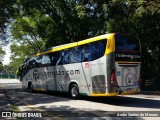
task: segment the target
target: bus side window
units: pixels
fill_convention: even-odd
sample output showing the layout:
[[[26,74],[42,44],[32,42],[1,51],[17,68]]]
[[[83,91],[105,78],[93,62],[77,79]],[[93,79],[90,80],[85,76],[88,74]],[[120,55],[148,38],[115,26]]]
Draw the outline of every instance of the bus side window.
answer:
[[[51,63],[51,62],[49,54],[44,54],[46,55],[42,55],[42,66],[46,67],[52,64]]]
[[[33,58],[32,58],[28,61],[26,63],[26,72],[28,72],[30,68],[31,69],[32,69],[36,67],[36,60],[34,56]]]
[[[82,51],[82,47],[76,47],[72,48],[70,52],[71,52],[71,57],[70,55],[71,59],[71,63],[83,62],[82,61],[82,56],[81,58],[82,53],[81,55]]]
[[[95,54],[95,59],[97,59],[103,56],[105,52],[106,44],[106,40],[101,40],[103,41],[97,41],[99,42],[95,43],[95,50],[94,48]]]
[[[23,78],[25,73],[24,72],[24,63],[22,66],[21,75],[22,79]]]
[[[40,67],[41,65],[42,56],[38,56],[37,58],[36,56],[35,62],[36,60],[35,65],[36,67]]]
[[[87,61],[91,61],[99,58],[103,56],[105,52],[106,45],[106,41],[107,41],[105,38],[104,40],[96,41],[97,42],[92,42],[83,46],[83,48],[82,53],[83,51],[84,57],[83,62]]]
[[[63,51],[58,51],[56,54],[57,60],[55,65],[62,65],[63,63],[63,53],[64,55]]]
[[[71,62],[71,58],[70,57],[71,53],[70,50],[72,49],[67,49],[63,51],[63,57],[62,55],[63,63],[64,64],[70,64]]]
[[[50,53],[51,65],[54,66],[55,66],[56,60],[55,53]]]
[[[59,52],[52,52],[54,53],[50,53],[51,64],[52,66],[56,66],[58,60],[59,58],[59,54],[60,56]]]
[[[84,45],[84,61],[90,61],[95,59],[94,56],[95,58],[94,53],[95,47],[93,43],[89,43],[89,44]]]
[[[26,61],[23,66],[23,67],[22,71],[23,69],[22,73],[22,77],[24,77],[26,75],[27,71],[28,67],[27,69],[28,63]]]

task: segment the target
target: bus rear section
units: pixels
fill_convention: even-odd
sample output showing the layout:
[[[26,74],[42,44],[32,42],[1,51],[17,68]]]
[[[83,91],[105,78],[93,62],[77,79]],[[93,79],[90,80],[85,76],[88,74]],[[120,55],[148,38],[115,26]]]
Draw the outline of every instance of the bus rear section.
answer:
[[[132,36],[121,34],[115,34],[115,70],[112,70],[111,76],[110,80],[112,84],[113,79],[114,81],[115,79],[115,83],[113,84],[117,85],[117,87],[119,94],[131,94],[136,93],[140,91],[140,69],[141,65],[140,58],[141,60],[140,51],[140,44],[137,38]]]

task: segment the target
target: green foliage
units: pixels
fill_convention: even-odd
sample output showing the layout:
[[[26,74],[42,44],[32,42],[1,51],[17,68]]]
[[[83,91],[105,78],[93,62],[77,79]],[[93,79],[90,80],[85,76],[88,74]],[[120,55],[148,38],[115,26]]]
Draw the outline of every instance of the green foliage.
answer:
[[[33,18],[18,18],[12,25],[12,29],[11,31],[13,39],[14,44],[15,43],[24,44],[28,44],[30,47],[31,48],[35,50],[39,50],[43,48],[44,41],[42,41],[42,40],[39,36],[37,32],[36,25],[37,24],[36,21],[33,20]]]
[[[45,41],[45,47],[50,47],[55,46],[61,44],[69,43],[74,41],[78,41],[87,38],[100,34],[104,33],[103,27],[104,28],[105,17],[107,17],[102,14],[102,6],[104,2],[103,0],[101,1],[96,2],[92,0],[84,1],[78,1],[70,0],[72,1],[60,0],[62,1],[56,0],[41,0],[37,1],[29,0],[28,1],[20,0],[19,3],[22,10],[21,11],[22,19],[32,19],[37,24],[34,24],[34,29],[39,37],[44,41]]]
[[[159,63],[160,55],[160,38],[160,21],[159,23],[160,17],[160,2],[157,0],[153,1],[151,1],[146,3],[141,7],[137,10],[137,25],[136,23],[137,29],[136,27],[137,35],[138,33],[141,40],[142,45],[143,61],[143,68],[145,72],[154,75],[154,77],[158,75],[160,76],[159,69],[160,71],[160,61]]]
[[[3,65],[1,61],[0,63],[0,72],[4,71],[3,70]]]
[[[5,54],[5,50],[4,52],[3,50],[0,46],[0,72],[4,71],[3,70],[3,66],[2,62]]]
[[[12,52],[12,54],[10,58],[11,60],[10,64],[8,65],[9,69],[10,74],[11,73],[15,73],[17,69],[21,66],[26,56],[30,55],[34,52],[38,52],[36,51],[35,50],[31,48],[29,44],[18,45],[16,44],[12,44],[10,48]]]
[[[6,34],[7,30],[7,26],[8,24],[11,20],[12,19],[15,17],[17,17],[18,11],[16,7],[15,8],[16,0],[0,0],[0,7],[1,5],[0,10],[0,45],[7,43],[8,43],[8,40]]]
[[[2,62],[5,54],[5,50],[4,52],[3,50],[0,46],[0,62]]]

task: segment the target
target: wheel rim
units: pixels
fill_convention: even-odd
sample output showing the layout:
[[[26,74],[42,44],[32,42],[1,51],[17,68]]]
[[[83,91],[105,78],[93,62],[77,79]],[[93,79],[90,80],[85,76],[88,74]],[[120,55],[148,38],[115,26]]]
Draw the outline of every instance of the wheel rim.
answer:
[[[76,87],[72,87],[71,92],[72,96],[75,97],[78,95],[78,91]]]

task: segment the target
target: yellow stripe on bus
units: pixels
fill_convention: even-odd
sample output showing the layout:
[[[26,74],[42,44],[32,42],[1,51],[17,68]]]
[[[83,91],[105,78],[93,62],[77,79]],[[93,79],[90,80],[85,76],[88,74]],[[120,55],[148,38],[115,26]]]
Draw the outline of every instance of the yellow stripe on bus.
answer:
[[[134,64],[135,63],[139,64],[137,63],[142,63],[140,62],[134,62],[130,61],[132,62],[124,61],[114,61],[117,63],[123,63],[121,64],[126,63],[124,64],[128,63],[132,64],[133,63]]]
[[[47,91],[45,89],[39,88],[35,88],[32,90],[39,91]]]
[[[77,46],[77,43],[69,43],[71,44],[61,45],[59,47],[57,46],[58,47],[53,47],[51,50],[39,53],[35,54],[35,56],[43,55],[44,54],[48,54],[49,53],[58,51],[70,48]]]
[[[105,54],[105,55],[110,53],[114,51],[115,51],[115,47],[114,36],[116,34],[112,33],[111,34],[107,34],[91,38],[77,42],[73,43],[66,44],[55,47],[54,47],[50,50],[42,52],[40,52],[36,54],[32,55],[35,56],[37,56],[50,53],[53,52],[54,52],[70,48],[81,45],[96,41],[103,40],[101,39],[106,39],[107,41],[106,49]]]
[[[94,37],[89,39],[83,40],[78,42],[78,46],[81,45],[86,44],[92,42],[98,41],[104,39],[106,39],[106,41],[109,34],[104,34],[106,35],[97,36],[99,37]]]
[[[128,95],[138,93],[141,91],[139,90],[134,90],[136,91],[131,91],[121,92],[121,95]]]
[[[92,93],[91,96],[117,96],[119,94],[117,93],[110,93],[100,94],[96,94]]]
[[[109,36],[107,38],[107,44],[105,54],[106,55],[110,53],[115,51],[115,42],[114,35],[116,34],[112,33],[114,34],[109,34]]]

